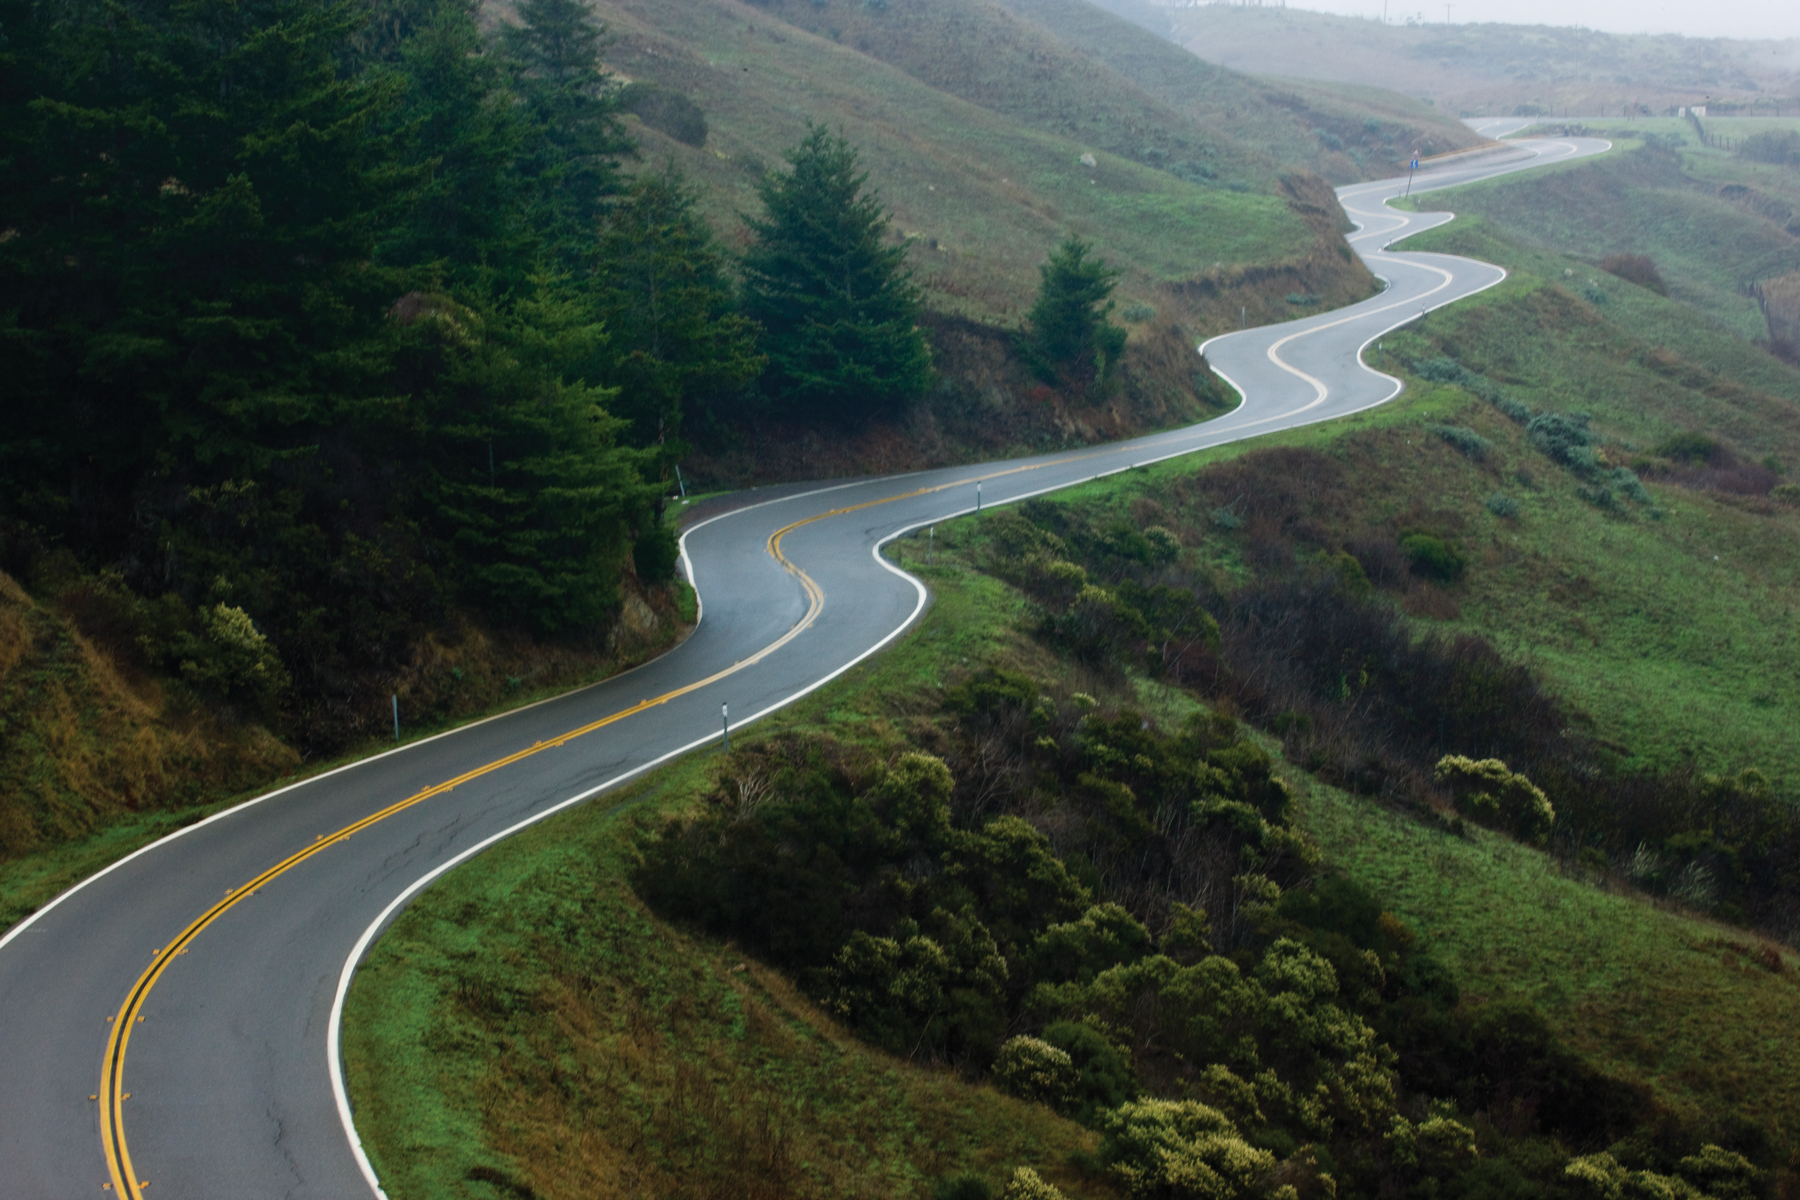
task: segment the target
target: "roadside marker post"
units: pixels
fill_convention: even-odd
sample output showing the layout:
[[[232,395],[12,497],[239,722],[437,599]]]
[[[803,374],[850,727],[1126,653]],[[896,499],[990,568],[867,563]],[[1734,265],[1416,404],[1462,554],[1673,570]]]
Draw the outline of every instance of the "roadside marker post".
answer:
[[[977,482],[977,500],[975,508],[976,515],[980,515],[982,507],[982,483],[979,479]]]
[[[928,566],[934,564],[934,555],[935,525],[928,528]]]
[[[392,695],[392,705],[394,729],[394,739],[397,744],[400,740],[400,726],[397,702],[397,693]]]
[[[721,708],[723,735],[723,751],[728,753],[730,749],[729,734],[729,724],[728,703],[722,703]]]

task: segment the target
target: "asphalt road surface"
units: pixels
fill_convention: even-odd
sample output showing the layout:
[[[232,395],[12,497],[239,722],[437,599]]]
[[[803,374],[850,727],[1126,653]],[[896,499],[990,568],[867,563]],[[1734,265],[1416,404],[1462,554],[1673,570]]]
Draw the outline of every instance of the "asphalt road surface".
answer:
[[[1381,203],[1408,185],[1403,179],[1344,188],[1343,205],[1364,227],[1349,240],[1390,287],[1347,309],[1215,338],[1202,348],[1209,362],[1246,396],[1239,409],[1196,427],[1063,454],[801,489],[694,523],[684,535],[685,558],[704,607],[699,627],[683,645],[645,666],[596,686],[384,754],[234,808],[138,852],[65,894],[0,939],[0,1198],[34,1200],[146,1194],[178,1200],[346,1199],[380,1193],[359,1147],[337,1068],[337,1017],[357,959],[392,913],[432,877],[513,829],[719,737],[722,703],[740,726],[825,683],[903,632],[924,608],[924,587],[878,557],[882,541],[934,521],[1192,451],[1363,410],[1394,396],[1399,384],[1361,364],[1359,351],[1387,330],[1501,280],[1499,268],[1449,256],[1387,252],[1388,243],[1448,217],[1397,213]],[[1413,193],[1604,151],[1607,143],[1564,138],[1428,164],[1411,183]]]

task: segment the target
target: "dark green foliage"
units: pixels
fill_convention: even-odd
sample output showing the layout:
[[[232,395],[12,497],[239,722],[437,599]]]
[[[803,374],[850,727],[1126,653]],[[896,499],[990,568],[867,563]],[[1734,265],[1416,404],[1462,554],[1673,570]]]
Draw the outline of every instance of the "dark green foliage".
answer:
[[[1521,506],[1518,500],[1501,492],[1493,492],[1485,502],[1485,507],[1491,513],[1504,519],[1516,519],[1521,511]]]
[[[1028,325],[1020,343],[1024,359],[1042,380],[1086,391],[1106,381],[1122,356],[1127,338],[1126,331],[1107,320],[1115,305],[1111,298],[1118,274],[1101,259],[1090,259],[1091,245],[1071,233],[1040,267],[1040,291],[1026,319]]]
[[[757,187],[765,212],[747,222],[756,240],[744,256],[745,310],[764,328],[762,346],[770,362],[765,385],[778,412],[854,425],[874,414],[892,413],[924,391],[929,379],[929,350],[917,325],[921,295],[905,266],[906,246],[885,244],[891,222],[875,194],[864,190],[868,174],[859,170],[857,152],[846,140],[817,125],[788,156],[791,173],[766,175]]]
[[[1706,463],[1716,457],[1720,449],[1718,442],[1712,438],[1699,432],[1690,431],[1674,434],[1664,439],[1654,447],[1653,453],[1683,463]]]
[[[659,448],[663,470],[681,454],[683,416],[697,407],[709,415],[723,407],[759,374],[763,361],[754,348],[754,328],[737,310],[723,255],[697,205],[697,195],[670,166],[638,176],[625,196],[605,213],[590,254],[597,315],[609,334],[598,376],[620,390],[611,410],[631,423],[622,436],[634,446]]]
[[[1439,535],[1423,532],[1410,532],[1402,535],[1399,544],[1415,575],[1441,583],[1453,583],[1460,580],[1466,567],[1466,560],[1456,543]]]
[[[680,552],[679,543],[674,531],[665,525],[657,523],[639,535],[633,544],[633,559],[636,572],[643,581],[650,584],[663,584],[675,578]]]
[[[1580,475],[1586,475],[1597,468],[1597,460],[1592,448],[1593,437],[1588,428],[1588,416],[1580,413],[1541,413],[1531,419],[1526,427],[1528,436],[1535,447],[1552,459],[1570,468]]]
[[[1497,385],[1485,377],[1464,367],[1452,359],[1441,356],[1414,362],[1411,369],[1421,377],[1432,382],[1453,384],[1463,387],[1491,404],[1511,420],[1523,426],[1532,418],[1531,409],[1509,396]]]
[[[1737,154],[1758,161],[1800,167],[1800,134],[1792,130],[1767,130],[1749,135],[1739,144]]]
[[[598,65],[599,54],[608,37],[588,7],[575,0],[520,0],[516,8],[522,24],[506,29],[503,41],[514,62],[513,86],[523,102],[534,130],[518,163],[532,220],[567,267],[574,268],[585,255],[587,240],[607,198],[621,189],[617,160],[635,150],[618,115],[618,89]]]
[[[1668,294],[1667,287],[1652,259],[1645,255],[1620,253],[1605,256],[1599,264],[1601,270],[1664,296]]]
[[[601,328],[581,285],[538,264],[587,253],[596,206],[615,186],[615,158],[626,150],[594,59],[598,36],[583,8],[557,0],[526,4],[509,44],[518,60],[488,52],[467,10],[434,2],[375,12],[304,0],[173,8],[159,2],[99,10],[22,9],[6,23],[9,48],[39,47],[6,73],[7,186],[0,201],[0,279],[11,389],[0,431],[0,518],[34,535],[10,540],[16,571],[60,547],[86,572],[110,567],[134,594],[159,599],[149,666],[181,675],[203,700],[254,712],[311,749],[335,749],[379,717],[376,701],[422,634],[456,605],[543,630],[593,632],[606,620],[633,531],[650,526],[643,456],[618,448],[607,364],[633,349]],[[264,684],[207,650],[226,611],[231,629],[266,639]]]
[[[1079,1075],[1068,1113],[1084,1124],[1095,1124],[1102,1113],[1117,1107],[1136,1094],[1139,1089],[1127,1053],[1090,1024],[1062,1021],[1048,1024],[1042,1032],[1042,1040],[1069,1054]]]
[[[651,82],[635,82],[626,86],[620,93],[620,105],[623,110],[638,116],[645,124],[683,143],[697,148],[704,146],[709,131],[703,111],[694,101],[684,94]]]
[[[1427,424],[1428,431],[1446,442],[1470,459],[1483,462],[1491,451],[1492,443],[1467,426],[1449,426],[1438,424]]]
[[[992,1200],[993,1190],[980,1175],[962,1174],[942,1179],[933,1185],[931,1192],[931,1200]]]

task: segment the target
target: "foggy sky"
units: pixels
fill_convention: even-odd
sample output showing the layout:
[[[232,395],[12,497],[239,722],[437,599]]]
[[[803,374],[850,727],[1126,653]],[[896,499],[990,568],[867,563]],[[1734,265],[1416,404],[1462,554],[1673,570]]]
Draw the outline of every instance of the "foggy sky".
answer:
[[[1800,0],[1708,0],[1704,3],[1680,3],[1665,0],[1452,0],[1451,22],[1501,22],[1511,24],[1577,25],[1617,33],[1676,33],[1697,37],[1765,38],[1800,38]],[[1354,16],[1380,16],[1382,0],[1289,0],[1289,6]],[[1389,0],[1388,17],[1393,23],[1422,15],[1427,24],[1443,24],[1446,15],[1444,4],[1420,0]]]

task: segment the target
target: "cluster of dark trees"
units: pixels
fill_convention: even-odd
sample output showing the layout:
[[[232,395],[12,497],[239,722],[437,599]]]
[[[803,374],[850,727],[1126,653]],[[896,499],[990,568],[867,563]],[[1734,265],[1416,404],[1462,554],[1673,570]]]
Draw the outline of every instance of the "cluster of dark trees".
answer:
[[[935,752],[851,749],[823,738],[776,739],[737,752],[703,809],[647,835],[634,886],[661,913],[730,940],[793,974],[827,1011],[890,1053],[947,1064],[1100,1129],[1106,1136],[1091,1168],[1146,1196],[1594,1196],[1593,1173],[1646,1172],[1675,1196],[1756,1196],[1779,1155],[1759,1128],[1729,1121],[1702,1130],[1659,1113],[1646,1088],[1607,1076],[1562,1043],[1529,1003],[1464,1004],[1455,980],[1372,893],[1324,869],[1321,854],[1293,821],[1293,797],[1233,720],[1203,716],[1166,733],[1130,710],[1106,711],[1084,694],[1052,695],[1032,678],[990,669],[947,691],[938,721],[914,735]],[[948,1180],[936,1195],[987,1196],[979,1181]]]
[[[339,745],[357,729],[370,686],[402,665],[419,636],[452,610],[551,635],[601,629],[631,569],[653,584],[672,576],[675,546],[659,515],[690,430],[756,418],[845,423],[892,411],[927,390],[931,361],[905,256],[847,141],[817,127],[760,186],[764,210],[742,263],[727,258],[674,167],[632,173],[620,91],[598,65],[605,34],[578,0],[521,0],[518,24],[484,34],[470,6],[439,0],[198,0],[0,0],[0,343],[7,366],[0,420],[0,568],[54,591],[77,578],[154,668],[185,677],[202,699],[252,710],[307,746]]]

